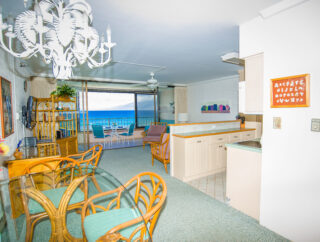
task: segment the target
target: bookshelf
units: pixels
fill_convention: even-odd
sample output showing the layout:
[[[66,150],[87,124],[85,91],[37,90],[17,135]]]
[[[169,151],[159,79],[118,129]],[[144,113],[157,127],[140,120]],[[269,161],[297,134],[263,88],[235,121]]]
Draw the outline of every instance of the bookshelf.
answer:
[[[49,98],[36,98],[36,115],[35,125],[33,131],[34,136],[37,138],[37,142],[41,144],[51,143],[55,143],[59,144],[61,156],[66,156],[72,154],[78,153],[77,126],[77,102],[76,97],[70,98],[65,98],[53,96]]]

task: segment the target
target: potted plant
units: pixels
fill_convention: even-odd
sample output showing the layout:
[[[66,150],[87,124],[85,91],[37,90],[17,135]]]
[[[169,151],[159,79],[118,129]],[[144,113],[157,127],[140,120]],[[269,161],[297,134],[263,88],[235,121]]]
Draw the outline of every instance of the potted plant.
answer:
[[[51,93],[51,95],[53,95],[59,97],[67,98],[74,97],[76,94],[76,90],[68,85],[69,84],[65,84],[61,86],[58,86],[56,90]]]

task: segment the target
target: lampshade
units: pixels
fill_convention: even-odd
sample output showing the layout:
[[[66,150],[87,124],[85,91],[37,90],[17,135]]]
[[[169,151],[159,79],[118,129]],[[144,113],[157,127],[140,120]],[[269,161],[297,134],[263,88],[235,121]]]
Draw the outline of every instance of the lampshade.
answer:
[[[188,120],[188,113],[178,113],[178,121],[181,122],[187,122]]]

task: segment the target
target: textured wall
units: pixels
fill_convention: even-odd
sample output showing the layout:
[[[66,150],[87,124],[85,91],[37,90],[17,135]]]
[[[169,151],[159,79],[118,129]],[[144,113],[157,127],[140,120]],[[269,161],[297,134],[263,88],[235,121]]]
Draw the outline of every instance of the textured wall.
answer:
[[[320,191],[319,187],[320,181],[320,157],[319,148],[320,132],[311,132],[311,118],[320,118],[320,71],[319,67],[320,45],[320,33],[319,29],[320,17],[320,0],[310,0],[266,19],[257,18],[240,26],[240,56],[244,57],[261,52],[264,52],[264,90],[263,123],[262,179],[261,188],[261,210],[260,221],[262,225],[294,241],[320,241],[320,232],[319,228],[320,220]],[[310,73],[310,107],[304,108],[270,108],[270,79],[300,74]],[[282,117],[282,129],[273,129],[273,117]]]
[[[188,104],[189,120],[192,122],[205,122],[214,121],[235,120],[235,117],[238,113],[238,88],[239,76],[231,76],[228,77],[195,83],[188,85]],[[205,103],[212,101],[228,101],[231,109],[231,113],[201,113],[201,106]]]

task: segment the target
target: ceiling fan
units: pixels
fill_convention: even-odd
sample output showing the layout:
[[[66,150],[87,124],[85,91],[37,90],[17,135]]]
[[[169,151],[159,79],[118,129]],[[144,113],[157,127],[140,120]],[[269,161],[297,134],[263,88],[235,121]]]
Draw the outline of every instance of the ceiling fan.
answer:
[[[154,90],[158,87],[162,87],[165,88],[169,86],[163,84],[159,84],[158,80],[154,78],[155,74],[154,72],[150,72],[150,74],[151,78],[149,79],[144,83],[135,85],[136,86],[146,86],[151,89]]]

